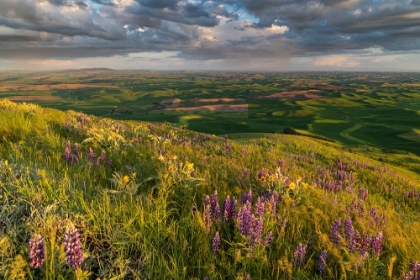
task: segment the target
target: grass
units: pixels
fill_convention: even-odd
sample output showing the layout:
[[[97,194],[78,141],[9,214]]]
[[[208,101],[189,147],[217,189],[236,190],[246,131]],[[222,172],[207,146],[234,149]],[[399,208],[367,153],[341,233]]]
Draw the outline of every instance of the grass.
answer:
[[[195,132],[169,123],[161,124],[100,118],[71,111],[60,111],[29,104],[18,104],[3,100],[0,104],[0,232],[0,279],[170,279],[244,279],[249,276],[253,279],[399,279],[409,271],[411,262],[420,260],[419,213],[420,179],[417,156],[407,153],[387,153],[374,147],[358,147],[351,150],[339,143],[329,143],[306,137],[261,133],[239,133],[227,138]],[[80,235],[83,257],[80,267],[65,265],[68,258],[63,240],[70,224],[74,224]],[[37,232],[44,241],[45,261],[41,268],[30,267],[28,240]],[[209,126],[217,124],[217,115],[209,113],[196,116],[185,114],[190,129],[205,120]],[[224,213],[226,195],[237,198],[234,219]],[[343,227],[346,220],[351,219],[353,228],[358,238],[354,242],[358,246],[352,249],[351,237]],[[329,254],[322,275],[318,269],[318,258],[324,249]],[[300,243],[307,248],[299,266],[295,250]],[[249,205],[253,216],[248,224],[252,234],[244,230]],[[227,119],[224,129],[233,130],[238,121]],[[77,160],[66,160],[65,146],[71,146],[67,152],[77,156]],[[342,224],[336,233],[332,233],[332,226],[340,218]],[[379,240],[383,233],[383,242],[366,242],[369,235]],[[214,237],[217,231],[221,237],[220,245],[215,247]],[[333,234],[339,235],[339,244],[334,243]],[[403,160],[409,168],[395,165]],[[251,190],[252,196],[248,202],[244,202]],[[258,127],[257,122],[244,125]],[[77,154],[72,146],[78,142]],[[350,133],[355,135],[366,126]],[[280,197],[277,205],[274,192]],[[262,221],[261,231],[256,225]],[[220,209],[222,218],[217,217]]]

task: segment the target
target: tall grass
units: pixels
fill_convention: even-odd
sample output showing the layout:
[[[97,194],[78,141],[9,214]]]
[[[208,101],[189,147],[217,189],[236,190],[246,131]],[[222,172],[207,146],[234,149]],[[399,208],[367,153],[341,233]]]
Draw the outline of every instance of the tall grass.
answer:
[[[0,103],[0,278],[12,279],[205,279],[328,279],[399,279],[408,272],[412,262],[420,260],[420,237],[417,233],[420,225],[418,174],[396,171],[392,167],[365,157],[344,152],[334,145],[300,137],[278,135],[254,140],[233,140],[205,135],[167,125],[117,121],[89,116],[70,111],[66,112],[45,109],[29,104],[17,105],[6,100]],[[63,239],[67,223],[73,223],[80,234],[84,259],[80,268],[69,267]],[[248,235],[241,229],[240,216],[225,220],[223,203],[227,195],[237,198],[236,215],[247,204],[241,200],[242,195],[249,192],[253,194],[250,203],[252,234]],[[44,238],[45,261],[41,268],[30,267],[28,240],[35,232]],[[356,248],[352,248],[343,224],[350,216],[356,235]],[[216,209],[205,205],[206,195],[216,197],[221,211],[219,219]],[[332,238],[332,226],[339,218],[343,225],[338,229],[339,243]],[[318,258],[323,251],[328,253],[325,270],[320,271]],[[374,249],[372,241],[381,232],[384,238],[379,251]],[[299,243],[306,249],[302,262],[296,261]],[[264,202],[264,216],[257,216],[257,200]],[[269,198],[274,190],[280,197],[277,208]],[[260,238],[256,236],[258,219],[264,220]],[[213,239],[217,231],[220,236],[220,247],[215,248]],[[65,155],[66,145],[75,159]],[[72,147],[76,142],[79,146],[77,151]],[[272,240],[267,237],[271,232]]]

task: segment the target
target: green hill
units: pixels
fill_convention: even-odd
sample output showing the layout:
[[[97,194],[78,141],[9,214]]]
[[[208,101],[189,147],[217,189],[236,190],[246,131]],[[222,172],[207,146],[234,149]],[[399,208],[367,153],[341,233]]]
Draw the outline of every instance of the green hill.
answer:
[[[257,139],[238,138],[234,140],[194,132],[170,125],[105,119],[70,111],[66,112],[2,100],[0,107],[0,278],[9,279],[208,279],[300,279],[400,279],[404,277],[418,277],[420,256],[419,174],[408,170],[415,170],[419,160],[415,156],[391,154],[381,161],[375,161],[376,154],[349,153],[336,143],[294,135],[263,135]],[[388,164],[406,160],[400,167]]]

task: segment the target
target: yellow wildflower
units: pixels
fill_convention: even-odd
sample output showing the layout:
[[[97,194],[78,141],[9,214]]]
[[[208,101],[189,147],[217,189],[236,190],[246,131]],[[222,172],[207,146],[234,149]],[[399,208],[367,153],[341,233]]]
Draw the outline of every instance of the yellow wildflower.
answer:
[[[185,164],[186,166],[187,171],[193,171],[194,169],[194,164],[187,161]]]
[[[129,182],[129,178],[126,174],[123,178],[123,181],[125,184]]]
[[[290,190],[294,190],[296,186],[294,182],[293,182],[291,183],[290,183],[288,187]]]

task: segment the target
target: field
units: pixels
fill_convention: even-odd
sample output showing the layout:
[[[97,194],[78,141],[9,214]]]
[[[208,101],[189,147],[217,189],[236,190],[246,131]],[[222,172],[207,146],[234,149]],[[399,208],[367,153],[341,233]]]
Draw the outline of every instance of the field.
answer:
[[[380,148],[388,152],[408,152],[420,155],[419,135],[420,125],[420,75],[413,73],[243,73],[217,72],[163,72],[141,71],[115,71],[108,69],[86,69],[51,73],[45,72],[0,72],[0,97],[19,102],[34,102],[42,106],[66,110],[73,110],[115,119],[140,120],[154,122],[168,122],[181,125],[195,131],[218,135],[228,135],[233,138],[248,136],[252,137],[252,133],[282,133],[285,127],[292,127],[304,133],[322,136],[334,140],[348,148],[373,147]]]
[[[418,165],[418,157],[409,153],[384,153],[376,147],[345,149],[338,143],[294,135],[255,133],[239,133],[234,139],[195,132],[171,123],[160,124],[147,122],[116,120],[69,111],[62,111],[38,106],[31,103],[22,104],[0,99],[0,279],[7,279],[323,279],[418,279],[420,263],[420,173],[397,165],[402,162],[414,170]],[[348,128],[341,134],[368,143],[380,143],[380,138],[371,137],[370,129],[384,137],[383,127],[387,125],[399,131],[396,123],[381,123],[376,122]],[[176,116],[189,125],[219,112],[197,112]],[[414,142],[418,134],[398,134],[402,140]],[[215,100],[215,102],[244,104],[237,96],[234,100]],[[332,117],[323,123],[324,127],[336,123]],[[318,103],[322,98],[305,100]],[[382,160],[371,159],[379,153]],[[156,111],[147,116],[160,116]],[[231,118],[232,128],[237,119]],[[202,101],[194,100],[194,107]]]

